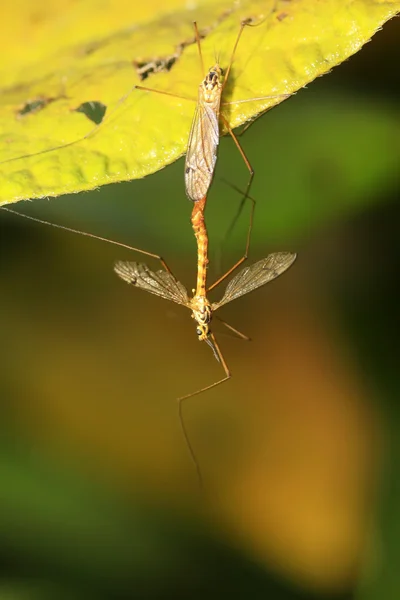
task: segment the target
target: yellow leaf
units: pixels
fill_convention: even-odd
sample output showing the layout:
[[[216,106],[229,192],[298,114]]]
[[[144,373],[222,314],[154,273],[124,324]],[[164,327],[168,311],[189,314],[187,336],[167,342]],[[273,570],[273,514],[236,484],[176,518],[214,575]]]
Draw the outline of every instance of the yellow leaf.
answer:
[[[176,0],[165,5],[155,0],[140,3],[118,0],[104,7],[100,2],[70,3],[66,0],[59,0],[42,9],[34,2],[13,2],[3,18],[2,54],[10,57],[0,74],[2,83],[0,114],[0,203],[88,190],[104,184],[144,177],[171,163],[185,152],[194,108],[194,101],[134,89],[122,103],[120,98],[141,81],[133,64],[151,65],[145,85],[195,100],[202,76],[192,23],[196,19],[203,34],[202,49],[206,69],[215,62],[217,56],[223,68],[228,66],[241,19],[252,16],[259,24],[245,29],[239,44],[229,82],[224,91],[224,100],[230,102],[294,92],[358,51],[385,22],[400,11],[400,0],[263,0],[243,0],[239,5],[228,0],[202,1],[195,10],[186,2]],[[229,105],[222,110],[233,128],[239,126],[283,99],[266,99]],[[107,107],[106,120],[86,140],[81,139],[93,130],[94,124],[78,108],[86,102],[99,102]],[[163,61],[169,61],[170,70],[155,72]],[[53,148],[67,144],[62,150]]]

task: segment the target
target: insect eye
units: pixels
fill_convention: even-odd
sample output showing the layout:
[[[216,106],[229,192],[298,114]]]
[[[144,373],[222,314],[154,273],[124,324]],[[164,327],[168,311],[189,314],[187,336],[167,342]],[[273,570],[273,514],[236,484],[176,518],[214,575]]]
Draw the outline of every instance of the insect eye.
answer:
[[[196,333],[199,337],[202,333],[202,330],[199,328],[196,329]]]

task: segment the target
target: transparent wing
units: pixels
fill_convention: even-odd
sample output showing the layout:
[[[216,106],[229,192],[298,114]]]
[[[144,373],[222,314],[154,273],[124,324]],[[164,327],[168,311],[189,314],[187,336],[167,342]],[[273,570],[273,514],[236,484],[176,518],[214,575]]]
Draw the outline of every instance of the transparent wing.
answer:
[[[296,258],[296,254],[292,253],[275,253],[253,264],[242,269],[228,284],[223,297],[220,301],[212,304],[212,309],[215,310],[223,305],[252,291],[260,287],[276,278],[290,267]]]
[[[219,106],[211,105],[199,101],[196,107],[189,139],[185,163],[185,180],[186,192],[189,199],[196,202],[206,196],[213,176],[217,155],[217,149],[219,141],[219,129],[218,118]]]
[[[160,270],[156,272],[151,271],[144,263],[119,261],[115,264],[114,269],[118,276],[128,283],[168,300],[184,305],[187,305],[189,301],[187,291],[184,286],[165,270]]]

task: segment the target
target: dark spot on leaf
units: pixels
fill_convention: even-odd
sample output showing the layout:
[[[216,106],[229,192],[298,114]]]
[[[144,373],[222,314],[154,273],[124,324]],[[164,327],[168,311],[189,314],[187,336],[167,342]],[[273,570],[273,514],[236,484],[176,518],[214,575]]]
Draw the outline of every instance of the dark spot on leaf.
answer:
[[[39,97],[28,101],[17,111],[17,117],[23,117],[32,113],[35,113],[41,110],[50,103],[53,99],[48,99],[43,97]]]
[[[166,57],[154,59],[150,59],[145,61],[133,61],[133,65],[140,80],[140,81],[144,81],[150,76],[156,73],[163,72],[169,72],[175,63],[179,55],[178,53],[171,55]]]
[[[76,112],[80,112],[84,114],[88,119],[97,125],[102,122],[107,109],[107,106],[97,101],[89,101],[91,102],[86,102],[80,105],[76,110]]]

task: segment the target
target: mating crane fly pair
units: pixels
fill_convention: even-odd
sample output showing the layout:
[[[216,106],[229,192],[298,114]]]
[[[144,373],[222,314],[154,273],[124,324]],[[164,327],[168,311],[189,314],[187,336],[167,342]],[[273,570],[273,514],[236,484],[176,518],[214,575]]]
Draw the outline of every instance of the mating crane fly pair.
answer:
[[[240,271],[228,285],[225,293],[220,302],[211,304],[207,297],[207,293],[217,286],[231,274],[247,259],[254,213],[255,203],[248,193],[254,172],[227,120],[220,112],[222,94],[227,83],[239,42],[245,27],[255,27],[251,18],[242,20],[225,75],[222,82],[223,71],[218,62],[210,68],[199,87],[197,102],[189,137],[185,163],[185,187],[188,198],[194,202],[192,214],[192,224],[196,238],[198,251],[197,272],[197,286],[191,299],[186,289],[173,275],[169,268],[164,265],[164,271],[153,272],[146,265],[135,262],[118,262],[114,269],[120,277],[129,283],[154,294],[182,305],[190,309],[197,324],[196,332],[200,341],[206,341],[211,347],[216,358],[223,366],[225,373],[224,378],[195,392],[180,398],[180,401],[218,385],[230,377],[230,373],[210,327],[213,312],[223,305],[257,288],[274,279],[292,264],[296,256],[290,253],[281,253],[273,254],[255,264]],[[250,177],[244,196],[252,201],[249,227],[244,255],[223,275],[207,289],[206,284],[206,272],[208,261],[208,237],[204,219],[204,213],[208,191],[214,175],[220,134],[219,129],[220,119],[225,126],[239,150],[250,173]],[[204,76],[204,67],[199,30],[195,21],[194,27],[202,71]],[[172,93],[138,85],[137,89],[183,98]],[[263,98],[288,98],[288,94],[261,97]],[[255,101],[262,98],[252,98],[226,104]],[[242,337],[247,338],[231,327],[227,326]]]
[[[112,240],[39,219],[2,207],[7,211],[40,223],[51,225],[60,229],[98,239],[129,249],[159,260],[164,268],[153,272],[145,263],[117,261],[114,268],[117,275],[131,285],[188,308],[196,324],[196,331],[199,341],[205,341],[211,348],[216,359],[224,369],[224,377],[196,391],[178,398],[180,422],[190,454],[201,482],[200,468],[185,427],[182,412],[182,401],[219,385],[230,378],[231,374],[212,330],[211,323],[214,312],[224,305],[270,282],[289,268],[296,258],[296,254],[285,252],[275,253],[249,266],[244,267],[230,280],[220,301],[211,303],[206,295],[220,284],[246,260],[249,248],[255,202],[248,194],[253,174],[253,170],[229,124],[220,111],[222,94],[230,73],[237,47],[245,26],[253,26],[251,19],[242,20],[223,83],[221,79],[223,72],[218,63],[211,68],[199,87],[199,93],[189,138],[185,164],[185,179],[186,195],[194,202],[191,220],[197,243],[197,282],[191,298],[182,283],[177,280],[161,256]],[[204,218],[207,195],[214,174],[219,140],[219,124],[221,120],[240,152],[250,173],[250,177],[244,198],[252,201],[252,207],[244,255],[223,275],[207,289],[208,236]],[[199,31],[194,22],[195,33],[201,64],[204,72]],[[172,93],[135,85],[134,89],[176,96]],[[288,93],[277,96],[266,96],[237,101],[246,102],[268,98],[288,98]],[[221,319],[221,322],[243,339],[250,339]],[[82,139],[89,137],[98,130],[98,126]],[[57,150],[72,145],[70,143],[53,149]]]

